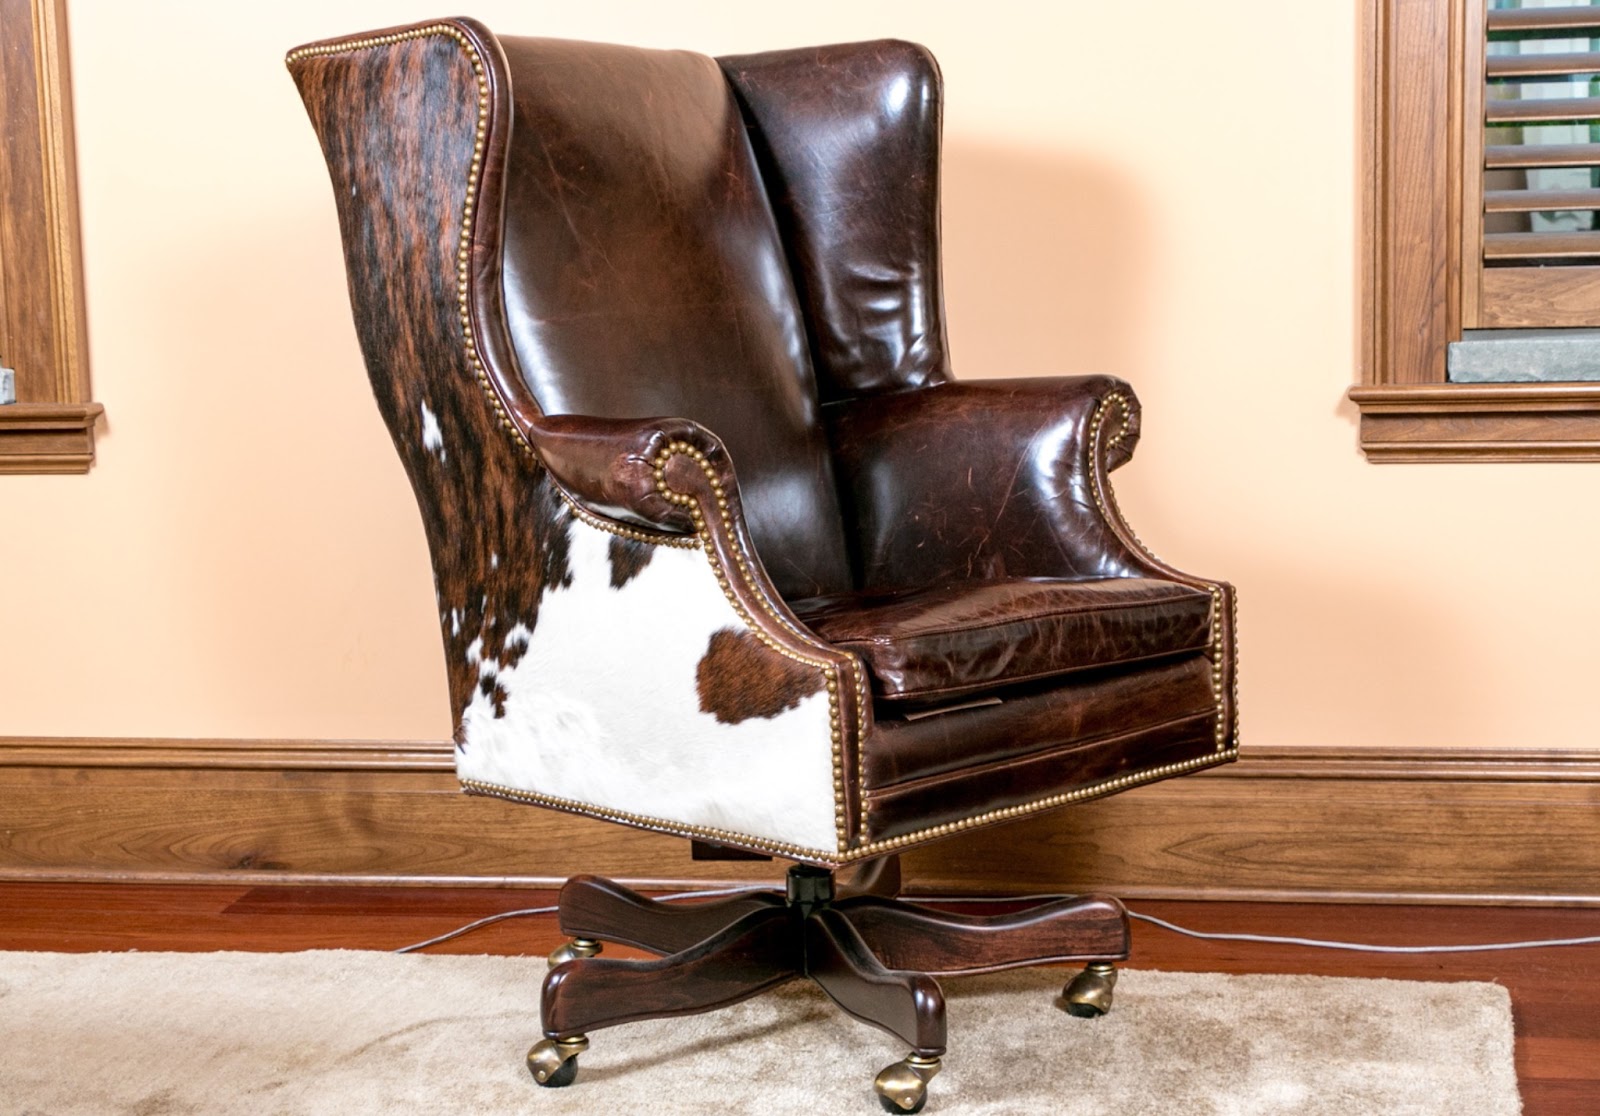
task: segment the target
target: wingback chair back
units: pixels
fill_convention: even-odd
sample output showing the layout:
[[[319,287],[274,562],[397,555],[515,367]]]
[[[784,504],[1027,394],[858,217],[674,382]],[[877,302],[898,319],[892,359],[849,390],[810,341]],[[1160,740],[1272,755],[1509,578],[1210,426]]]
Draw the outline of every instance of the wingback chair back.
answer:
[[[470,788],[505,794],[537,784],[529,800],[634,818],[641,795],[659,800],[652,827],[834,857],[859,812],[846,770],[871,717],[866,680],[849,654],[822,645],[785,614],[784,599],[849,589],[849,559],[802,307],[761,167],[734,90],[714,60],[690,54],[495,36],[472,20],[453,20],[301,48],[288,58],[333,178],[356,328],[377,400],[419,500],[432,557],[461,770]],[[738,490],[717,488],[726,533],[700,538],[693,499],[667,491],[702,484],[707,452],[719,468],[739,462]],[[645,431],[625,477],[609,447],[594,441],[595,420],[618,419],[618,431],[652,415],[672,418]],[[645,567],[668,587],[647,610],[619,610],[594,577],[623,589]],[[749,698],[732,662],[753,663],[768,680],[766,697]],[[695,754],[673,755],[674,746],[697,707],[716,723],[694,727]],[[886,301],[904,301],[915,328],[938,322],[888,280]],[[672,555],[706,546],[712,566]],[[574,760],[598,740],[610,759]],[[596,723],[600,710],[618,713],[627,725]],[[836,292],[843,279],[830,274],[814,286]]]

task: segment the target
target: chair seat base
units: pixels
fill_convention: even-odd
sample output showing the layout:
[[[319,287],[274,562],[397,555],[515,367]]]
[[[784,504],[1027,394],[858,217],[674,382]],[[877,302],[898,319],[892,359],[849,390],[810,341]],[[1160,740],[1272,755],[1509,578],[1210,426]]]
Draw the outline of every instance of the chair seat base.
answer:
[[[545,1039],[529,1053],[530,1068],[541,1085],[569,1084],[588,1032],[631,1021],[695,1014],[728,1006],[795,979],[810,978],[846,1013],[901,1040],[911,1052],[879,1073],[875,1086],[886,1110],[918,1112],[946,1047],[944,996],[934,974],[974,973],[1035,964],[1080,961],[1090,966],[1067,984],[1059,1003],[1073,1015],[1099,1015],[1109,1008],[1114,962],[1128,956],[1128,916],[1117,899],[1101,896],[1035,898],[1006,913],[968,916],[895,900],[900,878],[895,858],[886,856],[840,885],[829,872],[808,866],[791,867],[785,892],[756,892],[718,901],[690,904],[664,904],[597,876],[573,876],[561,890],[559,925],[574,941],[556,951],[542,989],[541,1014]],[[651,961],[597,957],[602,942],[622,943],[656,955]]]

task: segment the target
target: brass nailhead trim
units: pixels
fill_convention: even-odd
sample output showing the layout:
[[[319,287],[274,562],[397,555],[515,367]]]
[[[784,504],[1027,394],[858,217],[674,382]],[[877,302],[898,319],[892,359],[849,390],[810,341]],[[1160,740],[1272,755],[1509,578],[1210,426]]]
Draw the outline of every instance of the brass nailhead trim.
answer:
[[[464,787],[471,793],[525,802],[646,828],[672,835],[734,844],[770,853],[832,864],[845,864],[928,840],[947,836],[995,821],[1010,820],[1066,804],[1088,800],[1189,771],[1217,765],[1237,758],[1236,748],[1219,754],[1211,754],[1128,774],[1016,806],[997,809],[949,823],[832,853],[724,830],[693,826],[473,780],[461,780]]]
[[[1153,563],[1168,566],[1148,548],[1123,518],[1109,484],[1102,489],[1099,479],[1103,451],[1119,445],[1128,432],[1132,415],[1131,403],[1123,392],[1110,392],[1098,403],[1091,419],[1090,476],[1091,488],[1097,507],[1105,518],[1120,525],[1136,548]],[[1208,623],[1212,668],[1211,686],[1215,709],[1214,741],[1218,752],[1237,751],[1237,594],[1231,600],[1231,615],[1235,646],[1235,671],[1233,676],[1232,705],[1235,711],[1235,733],[1231,742],[1228,737],[1228,703],[1225,699],[1223,674],[1224,632],[1221,614],[1223,592],[1220,584],[1194,579],[1209,590],[1211,600]],[[1121,419],[1117,432],[1102,443],[1106,416],[1113,407],[1118,411]]]
[[[1238,725],[1240,714],[1240,708],[1238,692],[1238,680],[1239,676],[1238,665],[1239,660],[1238,631],[1238,602],[1236,592],[1231,599],[1230,618],[1230,625],[1233,636],[1233,655],[1234,669],[1231,688],[1232,706],[1232,717],[1234,728],[1233,748],[1237,749],[1238,741]]]
[[[867,842],[869,807],[866,790],[864,758],[861,751],[867,734],[865,721],[868,698],[864,669],[858,667],[852,669],[856,685],[856,699],[860,729],[857,739],[857,786],[859,817],[858,821],[857,842],[863,844]]]
[[[557,484],[556,489],[575,516],[588,525],[599,530],[644,544],[665,546],[682,549],[699,549],[702,545],[699,536],[656,534],[636,529],[596,516]]]

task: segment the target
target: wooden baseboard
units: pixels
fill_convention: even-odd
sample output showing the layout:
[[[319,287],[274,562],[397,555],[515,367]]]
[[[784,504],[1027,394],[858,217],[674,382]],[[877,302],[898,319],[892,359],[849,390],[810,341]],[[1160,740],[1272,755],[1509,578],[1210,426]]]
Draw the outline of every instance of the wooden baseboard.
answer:
[[[923,847],[906,856],[906,873],[912,890],[942,893],[1105,890],[1128,897],[1339,901],[1600,905],[1600,751],[1303,748],[1248,748],[1234,765]],[[445,743],[0,738],[0,879],[196,882],[548,884],[584,870],[651,885],[778,879],[784,864],[693,861],[687,842],[578,817],[458,793]]]

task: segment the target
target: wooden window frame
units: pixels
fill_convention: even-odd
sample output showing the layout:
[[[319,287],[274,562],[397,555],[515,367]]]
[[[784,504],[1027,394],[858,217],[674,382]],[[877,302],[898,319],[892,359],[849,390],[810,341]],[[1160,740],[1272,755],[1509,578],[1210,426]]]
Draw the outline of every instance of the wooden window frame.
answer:
[[[1362,74],[1360,382],[1348,392],[1360,410],[1360,445],[1373,462],[1502,461],[1600,461],[1600,383],[1449,383],[1446,374],[1446,346],[1477,322],[1480,280],[1482,116],[1482,63],[1471,64],[1467,50],[1482,51],[1484,0],[1366,0],[1361,38]]]
[[[94,428],[104,408],[90,400],[65,0],[0,0],[0,138],[5,144],[4,166],[0,168],[0,358],[16,371],[16,403],[0,405],[0,473],[85,473],[94,461]]]

